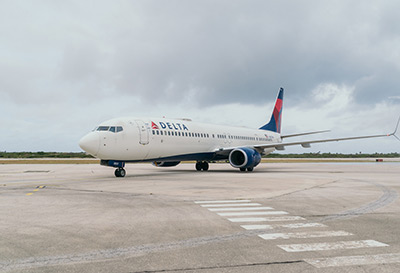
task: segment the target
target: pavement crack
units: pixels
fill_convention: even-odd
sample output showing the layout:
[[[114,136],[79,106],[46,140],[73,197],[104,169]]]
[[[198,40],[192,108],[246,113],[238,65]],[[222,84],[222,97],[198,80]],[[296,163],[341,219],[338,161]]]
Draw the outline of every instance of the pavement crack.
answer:
[[[365,214],[370,213],[378,209],[386,206],[395,201],[398,197],[398,193],[394,190],[383,185],[377,183],[365,181],[357,181],[359,182],[366,183],[374,186],[381,189],[383,195],[378,199],[374,201],[359,207],[336,214],[330,215],[319,219],[320,222],[325,222],[339,220],[348,219],[360,216]]]
[[[317,188],[322,188],[327,185],[339,182],[341,180],[333,180],[335,181],[330,181],[322,184],[313,186],[306,188],[301,189],[279,195],[277,195],[266,199],[274,199],[279,198],[290,195],[301,192],[306,191]]]
[[[97,261],[102,261],[112,259],[117,259],[126,258],[144,255],[151,253],[169,251],[179,249],[197,247],[197,246],[209,244],[235,240],[257,235],[260,233],[256,231],[245,231],[245,232],[223,235],[209,236],[205,237],[191,238],[183,240],[166,243],[146,244],[123,248],[102,249],[84,253],[54,256],[34,257],[23,259],[8,261],[4,261],[0,260],[0,270],[16,270],[26,268],[33,268],[57,265],[63,265],[79,263],[83,263]]]
[[[248,264],[226,265],[214,266],[204,267],[200,267],[169,269],[154,270],[138,271],[131,271],[128,273],[149,273],[170,272],[182,272],[205,270],[223,269],[236,268],[240,268],[258,266],[282,265],[291,264],[302,263],[305,261],[301,260],[295,260],[293,261],[272,262],[268,262],[254,263]]]

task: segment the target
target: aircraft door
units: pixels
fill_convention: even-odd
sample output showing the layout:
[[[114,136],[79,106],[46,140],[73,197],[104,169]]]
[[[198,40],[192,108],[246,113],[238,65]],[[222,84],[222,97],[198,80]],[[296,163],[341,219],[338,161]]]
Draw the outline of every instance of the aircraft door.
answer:
[[[149,130],[146,125],[142,120],[135,120],[136,123],[139,131],[140,138],[139,143],[143,145],[145,145],[149,144]]]
[[[227,136],[227,143],[230,144],[232,143],[232,137],[230,133],[228,133]]]

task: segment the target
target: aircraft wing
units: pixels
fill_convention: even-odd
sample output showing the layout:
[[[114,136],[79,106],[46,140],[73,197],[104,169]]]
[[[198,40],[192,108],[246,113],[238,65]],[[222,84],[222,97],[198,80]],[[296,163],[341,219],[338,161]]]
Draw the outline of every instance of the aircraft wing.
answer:
[[[311,147],[311,144],[316,143],[332,142],[336,141],[340,141],[353,140],[360,139],[373,138],[389,136],[393,136],[400,141],[400,140],[396,135],[400,122],[400,116],[399,118],[395,129],[392,133],[388,134],[375,135],[363,136],[354,137],[338,138],[329,139],[317,140],[306,141],[288,142],[275,143],[271,144],[267,144],[255,145],[254,148],[257,149],[261,149],[274,148],[278,150],[284,150],[285,146],[289,146],[300,145],[305,148],[307,148]],[[299,134],[297,135],[312,134],[319,133],[325,131],[317,131],[315,132]],[[297,136],[295,135],[289,135],[292,136]]]
[[[387,134],[374,135],[364,136],[349,137],[341,138],[336,138],[317,140],[302,141],[290,142],[283,142],[263,144],[255,145],[250,145],[246,147],[257,149],[261,154],[264,149],[273,148],[277,150],[284,150],[286,146],[291,146],[300,145],[305,148],[311,147],[311,144],[318,143],[330,142],[341,141],[361,139],[374,138],[382,137],[393,136],[400,141],[400,138],[396,134],[398,128],[400,123],[400,116],[399,118],[396,127],[393,133]],[[214,150],[215,153],[219,155],[227,155],[233,150],[241,147],[229,147],[225,148],[219,148]],[[325,132],[327,131],[316,131],[314,132],[304,133],[282,136],[280,138],[289,137],[303,135],[313,134]]]
[[[311,147],[311,144],[329,142],[342,141],[359,139],[374,138],[380,137],[391,136],[395,134],[383,134],[381,135],[360,136],[356,137],[336,138],[329,139],[315,140],[304,141],[290,142],[285,142],[266,144],[254,145],[253,147],[256,149],[261,149],[274,148],[278,150],[284,150],[284,147],[287,146],[301,145],[302,147],[307,148]]]
[[[311,132],[301,133],[286,135],[281,135],[282,140],[284,138],[294,137],[306,135],[317,134],[321,133],[330,132],[330,130],[323,130],[321,131],[315,131]]]

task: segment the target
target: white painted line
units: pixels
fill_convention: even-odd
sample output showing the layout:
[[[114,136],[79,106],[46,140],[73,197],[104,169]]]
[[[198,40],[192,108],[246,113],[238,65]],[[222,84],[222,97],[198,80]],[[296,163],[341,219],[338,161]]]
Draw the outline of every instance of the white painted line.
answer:
[[[353,256],[335,257],[331,258],[309,259],[305,259],[304,261],[318,268],[332,267],[345,266],[357,266],[362,265],[383,264],[400,263],[400,253],[393,253],[391,254],[368,255],[362,256]]]
[[[300,228],[319,227],[325,227],[327,226],[319,223],[296,223],[294,224],[288,224],[268,225],[241,225],[241,227],[247,230],[255,230],[272,229],[279,228],[296,229]]]
[[[261,222],[268,221],[266,220],[268,219],[259,217],[255,217],[253,218],[228,218],[229,221],[234,222]]]
[[[217,213],[218,215],[223,216],[248,216],[265,215],[279,215],[288,214],[287,212],[281,211],[268,211],[264,212],[237,212],[221,213]]]
[[[251,200],[217,200],[215,201],[196,201],[193,203],[200,204],[205,204],[222,203],[244,203],[251,202]]]
[[[279,217],[264,217],[246,218],[228,218],[229,221],[234,222],[275,222],[284,221],[291,221],[306,220],[306,219],[299,216],[283,216]]]
[[[212,207],[248,207],[255,206],[259,206],[262,204],[256,203],[238,203],[236,204],[217,204],[205,205],[201,205],[201,207],[207,207],[205,208]]]
[[[272,229],[274,228],[270,225],[242,225],[240,226],[247,230],[259,230]]]
[[[316,251],[335,250],[348,249],[352,249],[372,247],[385,247],[389,245],[383,243],[372,240],[364,240],[362,241],[344,241],[329,243],[325,243],[303,244],[280,245],[277,246],[288,252],[297,252]]]
[[[343,231],[315,231],[313,232],[308,232],[288,233],[274,233],[258,235],[260,237],[266,240],[284,239],[297,238],[314,238],[329,237],[348,236],[353,235],[353,234]]]
[[[292,224],[287,224],[276,226],[279,227],[291,229],[303,228],[318,227],[326,227],[326,225],[318,223],[296,223]]]
[[[232,208],[209,208],[208,210],[213,212],[226,211],[246,211],[263,210],[271,210],[274,208],[268,207],[244,207],[234,208],[230,207]]]

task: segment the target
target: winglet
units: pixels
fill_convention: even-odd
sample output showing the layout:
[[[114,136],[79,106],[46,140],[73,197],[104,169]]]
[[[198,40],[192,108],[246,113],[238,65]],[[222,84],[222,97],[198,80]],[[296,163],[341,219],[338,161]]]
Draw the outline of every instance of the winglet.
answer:
[[[279,133],[281,132],[282,108],[283,110],[283,99],[284,89],[281,87],[276,100],[274,109],[270,120],[269,123],[259,128],[259,129],[263,130],[267,130]]]
[[[400,138],[396,136],[397,131],[399,126],[400,121],[400,117],[399,117],[396,127],[393,133],[387,135],[389,136],[393,136],[400,141]]]

